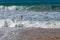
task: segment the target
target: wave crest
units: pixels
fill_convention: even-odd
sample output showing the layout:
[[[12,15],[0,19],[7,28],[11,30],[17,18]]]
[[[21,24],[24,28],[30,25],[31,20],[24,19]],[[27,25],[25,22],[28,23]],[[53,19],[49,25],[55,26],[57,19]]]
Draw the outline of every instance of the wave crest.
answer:
[[[31,7],[25,6],[0,6],[0,10],[26,10],[30,8]]]

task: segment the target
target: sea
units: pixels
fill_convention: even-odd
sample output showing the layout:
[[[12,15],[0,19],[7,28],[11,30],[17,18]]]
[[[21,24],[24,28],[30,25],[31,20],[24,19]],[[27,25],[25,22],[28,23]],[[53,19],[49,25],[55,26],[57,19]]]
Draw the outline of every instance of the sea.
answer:
[[[19,28],[24,27],[34,27],[47,28],[60,28],[60,3],[58,2],[59,3],[55,2],[16,2],[18,3],[12,2],[5,2],[7,3],[3,2],[1,3],[0,4],[0,28],[5,27],[9,27],[16,28],[14,27],[18,28],[21,27]]]

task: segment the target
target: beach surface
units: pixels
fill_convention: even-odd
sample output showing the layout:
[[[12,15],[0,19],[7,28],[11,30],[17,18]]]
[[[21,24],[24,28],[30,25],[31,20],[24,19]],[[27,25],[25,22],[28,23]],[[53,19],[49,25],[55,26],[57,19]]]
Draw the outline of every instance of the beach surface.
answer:
[[[0,28],[0,40],[60,40],[60,28],[58,29],[51,29],[45,28],[47,29],[39,28]]]

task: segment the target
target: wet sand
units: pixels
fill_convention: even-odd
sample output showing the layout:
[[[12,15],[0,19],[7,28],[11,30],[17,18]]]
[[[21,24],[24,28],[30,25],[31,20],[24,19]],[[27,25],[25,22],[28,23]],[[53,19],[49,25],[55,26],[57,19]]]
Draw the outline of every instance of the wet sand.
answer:
[[[5,30],[5,28],[1,29],[0,30],[0,40],[60,40],[60,29],[49,29],[37,28],[10,28]]]

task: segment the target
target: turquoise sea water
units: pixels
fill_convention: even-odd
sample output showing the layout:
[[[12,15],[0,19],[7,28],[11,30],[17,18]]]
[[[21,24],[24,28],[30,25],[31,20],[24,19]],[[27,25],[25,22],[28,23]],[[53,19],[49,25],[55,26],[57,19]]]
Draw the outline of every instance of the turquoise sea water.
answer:
[[[26,6],[35,5],[48,5],[55,6],[59,6],[60,4],[60,2],[21,2],[15,3],[7,2],[5,3],[4,2],[0,3],[0,5],[10,6],[13,5],[18,5],[16,6],[23,5],[28,5]]]
[[[60,10],[60,3],[58,2],[59,3],[49,2],[28,2],[30,3],[26,2],[21,2],[19,3],[0,3],[0,6],[23,6],[24,7],[25,6],[30,7],[31,6],[35,6],[33,7],[32,7],[28,10],[35,10],[39,11],[43,10],[41,11],[52,10]]]

